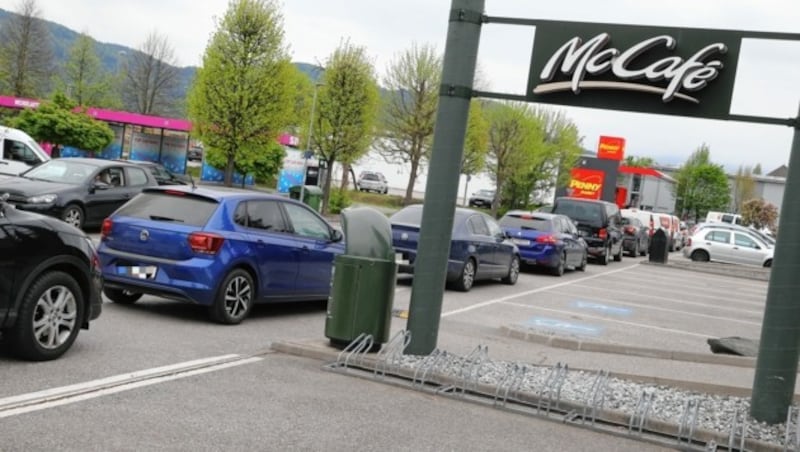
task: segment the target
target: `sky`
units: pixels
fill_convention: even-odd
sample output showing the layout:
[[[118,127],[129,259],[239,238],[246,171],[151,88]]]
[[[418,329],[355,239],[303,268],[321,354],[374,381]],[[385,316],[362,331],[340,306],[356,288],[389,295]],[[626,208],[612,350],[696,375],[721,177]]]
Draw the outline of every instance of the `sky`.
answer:
[[[414,43],[430,43],[443,52],[451,0],[284,0],[279,4],[283,15],[285,37],[294,62],[322,63],[344,39],[366,47],[380,76],[395,57]],[[766,172],[788,162],[793,133],[790,127],[687,118],[571,107],[549,106],[562,111],[579,127],[585,149],[596,149],[600,134],[626,138],[626,155],[652,157],[661,164],[680,164],[703,143],[710,147],[712,159],[733,172],[739,166],[761,164]],[[782,32],[796,32],[800,23],[800,3],[795,0],[673,0],[669,2],[622,0],[562,0],[554,3],[529,0],[485,0],[486,14],[494,16],[571,21]],[[115,0],[37,0],[44,18],[88,34],[98,41],[138,47],[151,30],[168,36],[181,65],[199,65],[207,43],[215,28],[215,19],[223,15],[229,3],[221,0],[138,0],[134,2]],[[731,113],[784,118],[797,116],[800,97],[800,42],[750,40],[743,42]],[[488,24],[483,26],[478,61],[481,76],[493,91],[514,94],[525,92],[535,28],[521,26]],[[0,8],[16,11],[19,0],[0,0]]]

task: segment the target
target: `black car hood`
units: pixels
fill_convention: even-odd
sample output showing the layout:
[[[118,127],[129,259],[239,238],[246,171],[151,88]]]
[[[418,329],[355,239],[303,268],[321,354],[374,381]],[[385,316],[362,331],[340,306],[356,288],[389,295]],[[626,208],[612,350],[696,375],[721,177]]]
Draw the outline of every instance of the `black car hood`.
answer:
[[[78,185],[65,184],[21,178],[15,178],[12,180],[0,180],[0,194],[7,193],[13,197],[28,197],[47,194],[57,194],[78,189]]]

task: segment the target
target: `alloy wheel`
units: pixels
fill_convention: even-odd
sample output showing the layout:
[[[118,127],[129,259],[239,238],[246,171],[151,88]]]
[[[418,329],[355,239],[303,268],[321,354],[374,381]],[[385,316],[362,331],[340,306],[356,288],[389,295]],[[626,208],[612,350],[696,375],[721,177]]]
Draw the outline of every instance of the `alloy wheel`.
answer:
[[[225,309],[229,316],[236,319],[243,315],[247,312],[252,301],[252,288],[248,280],[242,276],[237,276],[230,281],[226,289],[225,296]]]
[[[58,285],[50,288],[43,293],[36,302],[33,319],[33,330],[35,339],[42,348],[51,350],[57,348],[69,340],[70,336],[77,326],[78,308],[75,296],[68,288],[62,285]]]
[[[77,228],[81,227],[82,220],[82,216],[81,211],[75,208],[71,208],[66,212],[64,216],[63,221]]]

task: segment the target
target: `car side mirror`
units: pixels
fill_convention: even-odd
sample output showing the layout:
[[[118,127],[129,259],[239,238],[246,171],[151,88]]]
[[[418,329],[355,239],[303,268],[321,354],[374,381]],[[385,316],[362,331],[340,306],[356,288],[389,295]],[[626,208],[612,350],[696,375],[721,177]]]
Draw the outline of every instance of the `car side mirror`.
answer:
[[[333,229],[331,236],[331,241],[334,242],[339,242],[343,240],[344,238],[342,231],[338,229]]]

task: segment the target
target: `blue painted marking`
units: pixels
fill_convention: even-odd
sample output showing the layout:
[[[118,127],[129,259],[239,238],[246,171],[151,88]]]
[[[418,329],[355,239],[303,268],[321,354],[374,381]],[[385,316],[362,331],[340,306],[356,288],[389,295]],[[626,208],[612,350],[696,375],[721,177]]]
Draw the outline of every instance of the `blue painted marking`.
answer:
[[[575,335],[598,336],[603,332],[603,328],[591,325],[578,323],[569,322],[564,320],[555,319],[540,317],[531,317],[524,325],[531,328],[550,330],[553,331],[570,333]]]
[[[632,309],[620,307],[611,306],[599,303],[579,300],[576,300],[571,303],[572,307],[597,311],[601,312],[605,314],[620,316],[630,316],[633,311]]]

